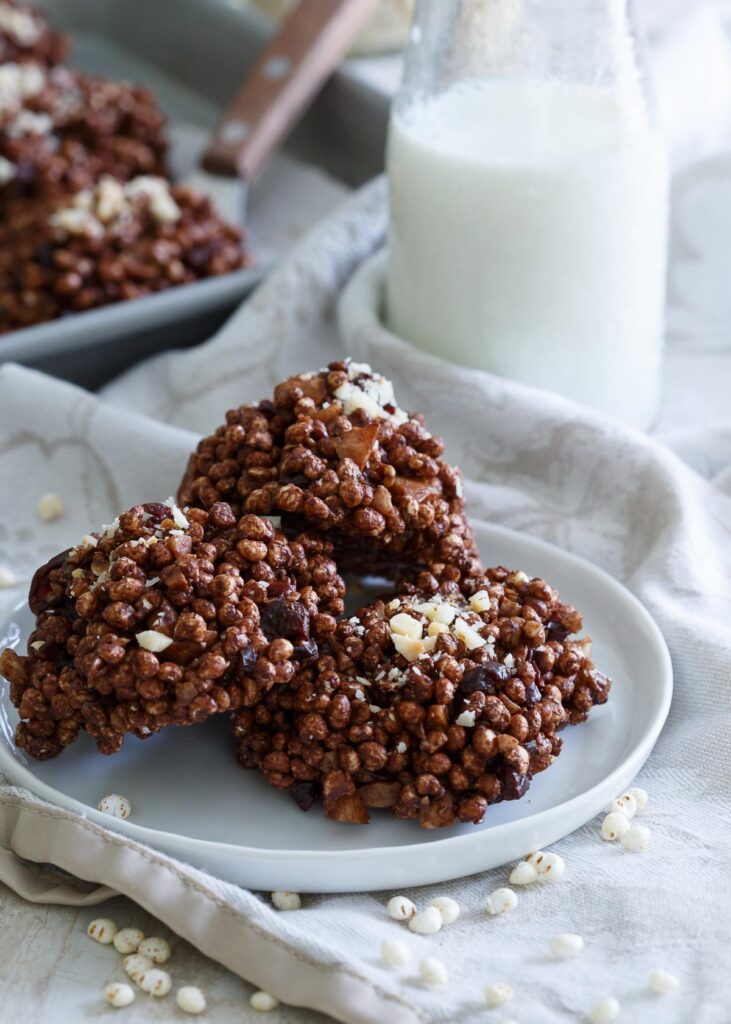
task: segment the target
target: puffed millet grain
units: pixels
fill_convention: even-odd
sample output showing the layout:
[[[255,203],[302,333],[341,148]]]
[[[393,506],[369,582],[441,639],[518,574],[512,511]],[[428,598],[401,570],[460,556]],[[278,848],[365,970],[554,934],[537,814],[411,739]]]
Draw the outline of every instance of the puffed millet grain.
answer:
[[[648,793],[643,787],[635,787],[628,790],[628,794],[634,798],[637,806],[637,811],[643,811],[647,804],[649,797]]]
[[[436,908],[441,916],[443,925],[448,925],[456,921],[460,913],[460,907],[456,900],[450,897],[443,896],[434,898],[429,902],[428,906]]]
[[[136,981],[141,990],[155,997],[160,998],[168,994],[172,986],[172,979],[168,972],[157,968],[152,968],[142,973]]]
[[[405,967],[411,962],[411,954],[409,948],[403,941],[389,938],[383,941],[381,948],[381,958],[385,964],[391,967]]]
[[[581,953],[584,947],[584,941],[582,937],[575,933],[559,933],[552,938],[550,944],[550,949],[553,955],[561,959],[569,959]]]
[[[649,974],[649,985],[651,990],[658,995],[663,995],[671,993],[677,990],[679,986],[679,979],[673,974],[663,969],[656,969]]]
[[[150,958],[154,963],[159,964],[165,963],[171,957],[171,948],[166,939],[157,936],[153,936],[148,938],[144,938],[140,944],[138,950],[140,954]]]
[[[488,1007],[493,1008],[503,1005],[513,997],[513,990],[511,986],[505,983],[494,983],[486,987],[485,994],[485,1000]]]
[[[543,880],[553,881],[559,879],[563,874],[565,870],[565,860],[559,855],[549,851],[540,851],[528,857],[528,863],[532,865]]]
[[[8,568],[0,565],[0,589],[13,587],[18,584],[19,581],[17,576]]]
[[[610,813],[622,813],[629,821],[633,818],[637,811],[637,803],[634,797],[628,793],[626,793],[612,801],[608,809]]]
[[[301,909],[301,899],[299,893],[288,891],[276,891],[271,894],[272,904],[280,911],[289,911]]]
[[[606,815],[602,823],[600,831],[601,838],[606,841],[611,842],[621,839],[626,833],[630,827],[629,821],[624,814],[617,812],[613,812]]]
[[[204,1012],[206,1008],[206,1001],[205,996],[200,988],[193,986],[184,986],[176,991],[176,1002],[178,1007],[184,1012],[190,1015],[198,1015]]]
[[[117,926],[113,920],[104,918],[100,918],[92,921],[87,928],[87,936],[102,944],[108,944],[112,943],[118,930]]]
[[[424,910],[416,914],[409,922],[409,926],[410,930],[417,934],[425,935],[436,934],[442,928],[443,922],[442,916],[439,910],[433,906],[429,906]]]
[[[42,495],[37,504],[37,513],[39,518],[45,522],[51,522],[60,518],[65,513],[65,506],[63,501],[58,494],[50,492]]]
[[[422,978],[427,984],[436,985],[446,984],[448,980],[448,973],[446,967],[442,961],[435,957],[426,957],[420,961],[419,967],[419,971]]]
[[[262,1012],[268,1012],[273,1010],[278,1007],[279,1001],[276,997],[262,990],[256,992],[251,996],[249,1001],[252,1008],[257,1011]]]
[[[649,844],[651,834],[649,828],[642,826],[633,826],[621,837],[621,845],[625,850],[633,852],[643,851]]]
[[[591,1010],[588,1018],[591,1024],[610,1024],[619,1017],[620,1005],[617,999],[613,997],[606,997],[597,1003]]]
[[[125,957],[123,961],[123,967],[126,973],[137,983],[139,978],[146,972],[154,968],[154,964],[150,957],[138,953],[134,953]]]
[[[126,819],[130,816],[132,808],[129,799],[119,794],[110,794],[100,800],[97,808],[100,812],[122,819]]]
[[[534,883],[538,878],[538,873],[535,867],[527,861],[523,861],[516,865],[512,870],[509,879],[510,885],[526,885]]]
[[[123,955],[129,955],[137,952],[141,943],[145,938],[144,934],[141,930],[130,927],[126,927],[119,930],[114,937],[113,942],[116,950]]]
[[[413,917],[417,911],[415,904],[408,898],[399,895],[391,898],[388,903],[386,909],[389,917],[398,921],[404,921]]]
[[[499,888],[490,895],[486,903],[486,908],[489,914],[496,915],[512,910],[517,906],[518,898],[516,893],[512,890],[508,888]]]
[[[103,991],[104,997],[109,1004],[116,1008],[121,1008],[129,1005],[135,1000],[135,993],[131,986],[125,983],[115,982],[110,982],[105,986]]]

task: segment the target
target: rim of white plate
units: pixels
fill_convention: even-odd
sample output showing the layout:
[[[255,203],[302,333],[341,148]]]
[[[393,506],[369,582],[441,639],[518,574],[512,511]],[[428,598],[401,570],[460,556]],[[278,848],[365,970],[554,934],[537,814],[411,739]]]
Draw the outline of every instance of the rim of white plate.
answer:
[[[473,525],[510,538],[520,537],[520,543],[538,552],[559,553],[569,564],[573,563],[586,575],[601,581],[601,585],[633,605],[639,619],[648,631],[663,669],[660,700],[644,731],[630,751],[612,771],[595,785],[571,798],[529,816],[532,825],[537,828],[561,809],[569,809],[587,801],[591,794],[604,789],[613,778],[623,776],[631,765],[641,766],[654,746],[667,718],[673,694],[673,678],[671,657],[660,628],[642,603],[623,585],[608,573],[587,560],[537,538],[479,520],[473,520]],[[365,852],[370,860],[413,854],[420,844],[356,848],[351,850],[302,850],[244,846],[233,843],[195,838],[182,833],[155,829],[122,819],[113,819],[114,830],[154,847],[157,841],[183,841],[194,850],[228,854],[235,853],[238,857],[278,861],[295,859],[306,861],[336,860],[342,862],[357,861]],[[102,827],[111,828],[109,817],[91,806],[65,794],[40,779],[9,751],[4,732],[0,744],[0,761],[11,765],[10,769],[15,781],[25,785],[34,794],[63,809],[74,811]],[[455,845],[463,848],[484,842],[484,830],[429,840],[429,853],[447,853]],[[496,837],[515,828],[517,821],[510,821],[491,827],[491,836]],[[14,606],[14,613],[26,606],[25,600]]]

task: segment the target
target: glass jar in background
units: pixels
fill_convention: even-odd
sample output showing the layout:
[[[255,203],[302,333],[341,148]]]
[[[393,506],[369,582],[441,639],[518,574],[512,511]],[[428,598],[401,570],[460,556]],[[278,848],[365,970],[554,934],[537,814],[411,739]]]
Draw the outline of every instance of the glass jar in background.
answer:
[[[390,230],[385,309],[389,328],[408,341],[439,356],[566,395],[642,429],[650,426],[658,409],[661,375],[668,208],[668,171],[663,143],[655,126],[626,0],[418,0],[402,86],[392,109],[387,158],[390,201]]]

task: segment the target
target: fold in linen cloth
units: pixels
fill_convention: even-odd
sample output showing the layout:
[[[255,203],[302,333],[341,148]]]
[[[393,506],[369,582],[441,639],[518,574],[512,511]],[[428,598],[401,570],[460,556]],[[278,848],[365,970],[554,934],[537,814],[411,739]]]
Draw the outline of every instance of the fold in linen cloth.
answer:
[[[419,905],[443,893],[460,901],[461,917],[435,937],[417,937],[385,917],[386,894],[305,897],[299,912],[281,914],[260,898],[0,782],[0,845],[22,858],[22,872],[3,854],[0,877],[20,892],[41,894],[54,880],[27,881],[33,863],[56,865],[70,876],[129,895],[207,954],[288,1003],[320,1011],[348,1024],[436,1024],[485,1019],[483,989],[489,982],[504,981],[516,990],[509,1016],[549,1024],[582,1019],[602,993],[618,996],[626,1022],[729,1024],[731,975],[718,967],[728,943],[729,887],[731,624],[731,421],[651,439],[559,398],[423,355],[383,330],[378,318],[379,267],[369,259],[383,245],[385,194],[380,180],[365,188],[307,237],[212,341],[190,352],[164,354],[121,377],[100,399],[16,366],[0,367],[0,480],[4,481],[0,533],[0,561],[26,580],[35,565],[127,505],[173,494],[194,437],[220,423],[226,408],[267,395],[280,378],[348,353],[394,379],[401,406],[423,411],[431,428],[445,437],[448,456],[463,467],[470,513],[542,538],[594,561],[623,581],[655,614],[672,652],[677,687],[668,723],[639,780],[651,793],[642,821],[653,830],[650,849],[634,856],[600,840],[596,821],[557,844],[568,865],[562,882],[522,890],[516,911],[491,919],[483,911],[487,894],[507,881],[504,869],[409,893]],[[547,955],[550,937],[563,931],[580,932],[587,944],[578,970]],[[378,948],[385,937],[402,937],[412,950],[414,967],[398,974],[379,963]],[[442,958],[451,976],[449,985],[430,988],[415,980],[420,956]],[[57,491],[66,503],[66,515],[55,523],[32,526],[41,491]],[[662,966],[681,977],[679,993],[663,999],[648,994],[647,974]],[[20,598],[25,586],[6,592],[5,606]]]

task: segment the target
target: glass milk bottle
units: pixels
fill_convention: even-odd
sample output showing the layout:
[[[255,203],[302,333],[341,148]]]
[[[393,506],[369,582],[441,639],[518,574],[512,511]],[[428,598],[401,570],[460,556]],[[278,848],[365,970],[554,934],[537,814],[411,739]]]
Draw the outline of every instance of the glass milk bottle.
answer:
[[[668,173],[663,144],[654,124],[626,0],[419,0],[407,52],[404,82],[392,109],[387,160],[390,200],[390,229],[385,310],[389,327],[406,340],[441,357],[563,394],[642,429],[651,425],[658,407],[662,353],[668,207]]]

